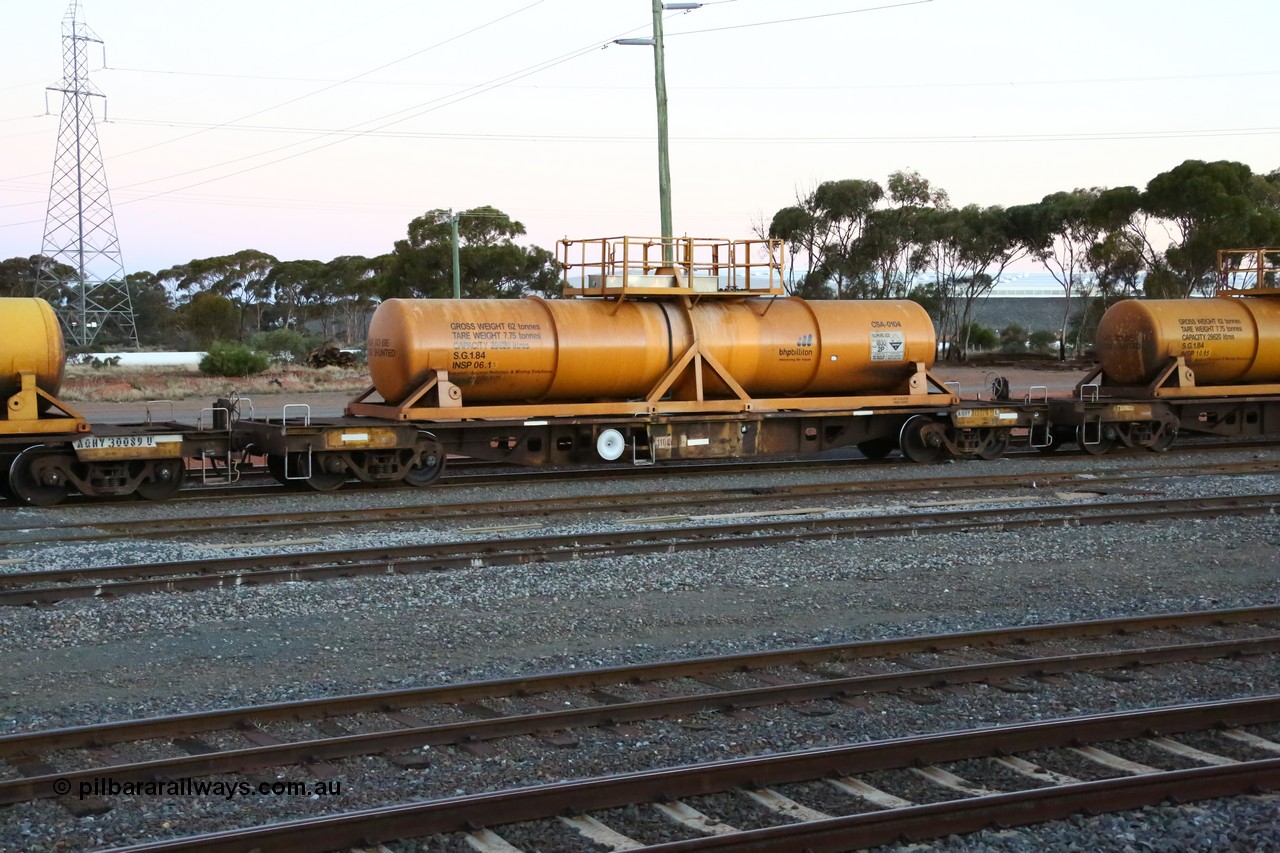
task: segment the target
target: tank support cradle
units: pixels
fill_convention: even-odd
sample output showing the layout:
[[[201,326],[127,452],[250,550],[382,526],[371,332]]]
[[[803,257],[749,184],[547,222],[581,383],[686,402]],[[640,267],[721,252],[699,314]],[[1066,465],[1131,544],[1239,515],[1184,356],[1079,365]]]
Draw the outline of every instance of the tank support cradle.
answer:
[[[91,429],[85,418],[69,406],[37,386],[35,373],[20,372],[20,389],[5,400],[5,415],[0,420],[0,434],[28,434],[87,433]],[[50,417],[47,412],[42,417],[40,409],[42,399],[47,404],[48,410],[58,413],[58,417]]]
[[[1251,397],[1280,395],[1280,383],[1237,385],[1219,385],[1205,386],[1197,385],[1194,369],[1187,365],[1184,357],[1178,356],[1170,359],[1155,379],[1146,386],[1101,386],[1109,397],[1123,396],[1169,398]],[[1077,397],[1085,386],[1096,384],[1102,373],[1102,367],[1098,364],[1076,385]]]
[[[447,371],[436,371],[406,399],[398,404],[368,400],[377,393],[372,386],[364,390],[347,405],[346,415],[358,417],[370,417],[401,421],[459,421],[473,419],[522,419],[528,417],[571,417],[616,416],[630,418],[652,415],[761,413],[787,411],[827,411],[853,409],[864,411],[880,408],[896,410],[908,407],[957,405],[960,401],[957,393],[934,376],[922,362],[913,362],[914,370],[892,394],[831,397],[776,398],[672,399],[579,403],[487,404],[434,406],[438,391],[443,388],[462,396],[459,387],[447,381]],[[695,362],[695,352],[689,351],[683,368],[687,371]],[[669,370],[660,383],[670,386],[674,379]]]

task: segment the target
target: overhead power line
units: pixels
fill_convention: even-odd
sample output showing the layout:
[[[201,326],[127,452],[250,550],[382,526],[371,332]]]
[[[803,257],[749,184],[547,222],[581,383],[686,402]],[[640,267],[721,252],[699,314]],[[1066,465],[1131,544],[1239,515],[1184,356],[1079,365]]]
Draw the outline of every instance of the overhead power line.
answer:
[[[665,38],[688,35],[784,24],[892,9],[927,4],[935,0],[908,0],[904,2],[835,12],[735,25],[713,28],[666,33]]]
[[[1280,70],[1266,69],[1250,71],[1128,76],[1031,79],[922,81],[915,82],[818,84],[681,84],[683,91],[853,91],[988,88],[1002,89],[1047,86],[1094,86],[1108,84],[1150,83],[1280,76]],[[232,74],[155,69],[133,69],[114,66],[106,70],[172,75],[264,81],[295,82],[326,84],[358,83],[362,85],[428,88],[455,88],[457,84],[426,81],[311,78],[279,76]],[[535,83],[522,86],[514,85],[505,88],[559,91],[650,91],[651,86],[638,85],[548,84]],[[14,117],[0,122],[24,119],[28,117]]]
[[[1244,127],[1240,128],[1189,128],[1158,130],[1080,131],[1027,134],[972,134],[849,136],[808,136],[780,135],[758,136],[675,136],[672,140],[686,143],[736,143],[749,144],[772,143],[849,143],[868,144],[914,142],[1001,142],[1074,141],[1243,135],[1266,135],[1280,132],[1280,127]],[[513,141],[651,142],[652,136],[561,134],[500,134],[485,132],[462,132],[351,130],[295,126],[219,125],[219,129],[244,132],[363,136],[386,138]],[[189,122],[118,118],[113,123],[134,125],[184,127],[205,125]]]

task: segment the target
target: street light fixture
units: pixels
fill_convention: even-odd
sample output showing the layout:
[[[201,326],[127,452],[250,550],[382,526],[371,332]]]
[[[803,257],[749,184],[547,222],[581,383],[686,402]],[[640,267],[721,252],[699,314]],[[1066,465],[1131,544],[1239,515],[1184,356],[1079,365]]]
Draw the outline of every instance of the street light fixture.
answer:
[[[654,50],[655,82],[658,128],[660,213],[664,263],[669,266],[674,265],[674,241],[672,224],[667,97],[665,79],[662,11],[687,11],[700,8],[703,4],[698,2],[678,2],[664,3],[660,0],[652,0],[653,38],[616,39],[613,43],[621,45],[652,46]]]

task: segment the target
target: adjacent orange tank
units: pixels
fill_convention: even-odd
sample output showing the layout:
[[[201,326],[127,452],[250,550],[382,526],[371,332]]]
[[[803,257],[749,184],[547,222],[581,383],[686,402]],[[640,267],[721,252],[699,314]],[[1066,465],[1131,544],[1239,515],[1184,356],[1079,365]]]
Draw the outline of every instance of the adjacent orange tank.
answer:
[[[1130,300],[1113,305],[1099,322],[1095,345],[1104,374],[1115,385],[1140,385],[1152,382],[1174,357],[1182,356],[1195,375],[1197,385],[1257,384],[1280,381],[1280,299],[1223,297],[1206,299],[1168,300]]]
[[[64,372],[65,356],[63,337],[57,318],[50,305],[44,299],[26,298],[0,298],[0,400],[17,393],[21,386],[20,374],[24,372],[34,374],[37,386],[50,395],[56,395],[61,386]]]
[[[461,387],[464,402],[600,401],[639,398],[647,394],[696,339],[752,397],[845,395],[894,391],[914,370],[913,361],[932,366],[937,346],[933,324],[923,308],[911,301],[806,301],[796,298],[724,300],[706,299],[687,309],[672,301],[549,300],[533,297],[517,300],[389,300],[380,305],[372,319],[367,350],[371,377],[378,392],[388,403],[398,403],[420,386],[434,370],[446,370],[450,381]],[[708,393],[728,393],[712,382]]]

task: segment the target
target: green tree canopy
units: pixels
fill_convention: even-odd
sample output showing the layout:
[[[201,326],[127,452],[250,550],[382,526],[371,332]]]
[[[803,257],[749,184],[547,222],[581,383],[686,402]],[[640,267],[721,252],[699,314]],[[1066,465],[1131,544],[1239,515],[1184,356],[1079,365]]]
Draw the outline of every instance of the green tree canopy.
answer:
[[[952,344],[947,350],[947,357],[965,359],[973,343],[969,337],[977,326],[973,321],[973,312],[979,301],[987,297],[1005,268],[1026,251],[1015,238],[1008,210],[998,206],[968,205],[959,209],[942,208],[923,211],[921,215],[921,235],[934,276],[933,288],[940,294],[939,334]]]
[[[798,285],[793,286],[793,292],[814,297],[821,295],[828,285],[833,286],[836,298],[852,297],[854,285],[872,270],[872,261],[868,254],[857,250],[858,243],[867,227],[869,217],[884,194],[883,188],[875,181],[856,179],[823,182],[794,206],[780,210],[771,221],[767,236],[791,243],[793,266],[797,258],[796,247],[805,254],[809,270]]]
[[[50,259],[38,254],[27,257],[14,257],[0,262],[0,296],[11,297],[30,297],[34,295],[36,276],[41,264],[46,264],[55,276],[64,281],[74,281],[76,277],[75,269],[65,264]]]
[[[1275,245],[1280,242],[1280,190],[1273,181],[1253,173],[1249,166],[1237,162],[1188,160],[1178,166],[1153,178],[1140,198],[1142,210],[1172,225],[1174,241],[1163,253],[1164,264],[1184,297],[1197,291],[1210,292],[1216,286],[1217,250],[1222,249]]]
[[[480,206],[458,214],[460,283],[462,297],[479,298],[516,297],[529,292],[549,292],[559,280],[553,253],[536,246],[520,247],[512,239],[525,233],[524,225],[491,206]],[[452,243],[449,211],[434,209],[409,222],[407,238],[396,242],[382,286],[383,296],[390,297],[442,298],[452,296]]]
[[[202,347],[207,348],[216,340],[228,340],[237,337],[241,328],[241,311],[232,300],[225,296],[209,292],[202,292],[197,294],[177,311],[184,327],[193,339]]]
[[[157,280],[181,294],[209,293],[231,299],[240,311],[242,328],[248,313],[252,309],[254,331],[261,330],[264,314],[273,299],[268,279],[273,268],[279,262],[271,255],[254,249],[247,249],[233,254],[193,260],[156,273]],[[242,332],[238,332],[230,337],[239,338]]]
[[[1099,214],[1102,191],[1097,189],[1077,189],[1070,192],[1059,192],[1044,197],[1039,203],[1017,206],[1009,209],[1011,232],[1033,257],[1043,265],[1064,290],[1065,304],[1062,319],[1059,358],[1064,361],[1072,294],[1082,285],[1088,261],[1088,252],[1104,229]]]
[[[177,344],[175,312],[168,291],[153,273],[142,271],[126,275],[139,343],[143,346],[172,346]]]

